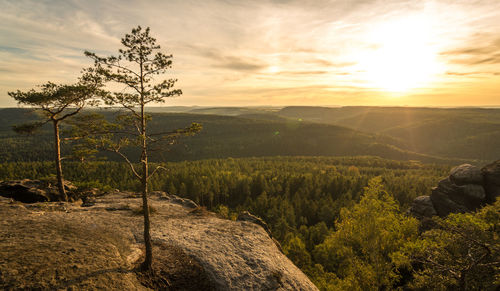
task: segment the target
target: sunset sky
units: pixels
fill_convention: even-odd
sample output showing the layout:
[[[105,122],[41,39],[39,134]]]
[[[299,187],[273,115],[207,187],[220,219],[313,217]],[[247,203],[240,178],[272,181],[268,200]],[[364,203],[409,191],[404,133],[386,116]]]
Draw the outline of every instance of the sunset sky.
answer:
[[[8,95],[8,91],[29,89],[48,81],[70,83],[75,81],[81,69],[93,63],[82,54],[85,49],[103,55],[115,54],[120,46],[120,38],[137,25],[149,26],[164,51],[175,56],[170,76],[179,79],[177,87],[183,90],[183,96],[168,100],[165,105],[233,106],[248,105],[326,105],[469,106],[500,106],[500,1],[445,1],[295,0],[244,1],[220,0],[171,0],[165,1],[113,0],[66,0],[56,1],[0,0],[0,107],[17,106]]]

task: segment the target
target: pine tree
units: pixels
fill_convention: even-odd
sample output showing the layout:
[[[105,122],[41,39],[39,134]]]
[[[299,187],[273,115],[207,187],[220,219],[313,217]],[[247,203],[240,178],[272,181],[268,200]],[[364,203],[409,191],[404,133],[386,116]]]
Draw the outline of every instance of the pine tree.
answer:
[[[150,232],[150,216],[148,204],[148,181],[155,172],[163,167],[159,166],[150,172],[148,158],[148,153],[152,150],[158,150],[164,146],[158,146],[159,142],[170,144],[174,143],[179,136],[193,134],[201,130],[201,124],[193,123],[189,127],[172,131],[149,133],[147,129],[147,125],[151,118],[145,111],[146,106],[155,103],[164,103],[166,98],[182,95],[182,90],[173,88],[177,79],[165,79],[159,82],[155,81],[156,76],[165,74],[172,64],[172,55],[167,55],[160,51],[160,46],[156,44],[156,39],[150,36],[150,28],[143,29],[139,26],[120,40],[124,48],[119,50],[119,56],[99,57],[94,53],[86,51],[85,55],[93,59],[95,64],[95,70],[108,81],[124,85],[125,88],[108,95],[104,102],[109,105],[120,105],[126,112],[118,116],[114,128],[103,142],[105,147],[122,157],[128,164],[135,177],[140,180],[142,196],[144,220],[144,238],[146,250],[145,260],[142,266],[143,270],[151,270],[152,264],[152,246]],[[122,149],[128,146],[134,146],[141,151],[139,163],[139,168]]]
[[[58,190],[61,197],[64,201],[68,201],[68,197],[65,190],[61,162],[61,146],[60,127],[63,122],[67,122],[70,118],[81,112],[84,107],[97,104],[97,97],[102,97],[103,91],[100,89],[102,85],[101,79],[90,70],[82,76],[77,84],[67,85],[56,84],[51,82],[41,85],[39,91],[32,89],[25,92],[18,91],[7,93],[20,104],[29,106],[41,112],[42,119],[35,122],[18,125],[13,127],[14,131],[21,133],[32,133],[47,123],[52,123],[54,134],[54,158],[56,169]]]

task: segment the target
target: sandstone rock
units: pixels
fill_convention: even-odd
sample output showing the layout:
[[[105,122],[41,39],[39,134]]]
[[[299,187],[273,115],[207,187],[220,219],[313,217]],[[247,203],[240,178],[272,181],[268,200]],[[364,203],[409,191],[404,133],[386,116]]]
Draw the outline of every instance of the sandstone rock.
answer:
[[[26,203],[44,202],[50,200],[50,197],[45,190],[40,189],[41,182],[37,180],[32,180],[24,179],[26,180],[6,181],[0,183],[0,196],[14,199],[14,200]]]
[[[138,280],[133,268],[142,254],[142,238],[143,220],[141,216],[131,216],[131,211],[105,211],[112,206],[129,204],[132,209],[140,207],[143,199],[134,197],[127,193],[109,193],[96,198],[95,207],[83,208],[70,203],[37,203],[44,208],[13,208],[7,203],[0,203],[0,249],[2,261],[0,265],[0,289],[19,289],[23,283],[23,290],[148,290]],[[256,224],[243,221],[238,222],[219,218],[214,215],[201,217],[190,215],[188,209],[156,197],[151,197],[151,203],[159,212],[152,221],[151,235],[155,246],[174,246],[199,263],[206,275],[206,280],[214,284],[216,290],[317,290],[310,280],[279,250],[264,229]],[[173,256],[159,250],[155,250],[155,260],[161,263],[184,264],[178,261],[167,261]],[[18,274],[11,274],[9,270],[17,270]],[[42,244],[45,248],[34,247]],[[35,224],[37,231],[32,231]],[[60,204],[68,210],[61,209]]]
[[[469,164],[465,164],[455,167],[450,171],[450,175],[439,182],[437,187],[433,188],[430,196],[421,196],[416,198],[408,211],[408,213],[419,219],[421,223],[421,230],[429,229],[433,227],[431,217],[436,214],[440,217],[444,217],[451,213],[461,213],[474,211],[488,203],[494,202],[495,198],[500,196],[500,160],[479,169]]]
[[[470,199],[472,199],[476,201],[482,201],[486,198],[486,194],[483,186],[479,185],[472,184],[468,184],[461,187],[462,190],[464,195]]]
[[[469,210],[474,210],[481,205],[485,197],[484,188],[479,185],[469,184],[460,186],[455,184],[451,181],[450,176],[440,181],[437,188],[433,190],[431,196],[434,195],[434,192],[438,192],[446,196],[455,203]],[[436,203],[434,206],[437,209]]]
[[[183,199],[182,205],[185,207],[190,208],[197,208],[198,206],[195,202],[189,199]]]
[[[420,196],[416,198],[415,198],[409,210],[409,213],[419,219],[423,219],[425,217],[431,217],[437,215],[437,213],[433,205],[430,197],[428,196]]]
[[[450,179],[453,183],[457,185],[472,184],[476,184],[481,185],[483,181],[483,176],[480,169],[478,167],[468,164],[463,164],[453,168],[450,172]]]
[[[169,200],[168,194],[166,192],[162,191],[152,191],[151,193],[150,191],[150,196],[155,196],[159,198],[160,199]]]
[[[500,160],[498,160],[488,165],[487,165],[481,169],[484,179],[484,183],[486,195],[486,202],[493,203],[498,196],[500,196]]]
[[[434,188],[430,197],[438,216],[442,217],[446,216],[451,213],[462,213],[467,212],[467,208],[461,204],[459,204],[454,201],[448,196],[446,192],[442,192],[438,187]]]
[[[164,192],[162,192],[166,194],[162,196],[161,195],[160,199],[170,201],[168,202],[179,204],[187,208],[197,208],[198,206],[195,202],[189,199],[185,198],[178,197],[177,195],[169,195]]]
[[[247,211],[243,211],[238,215],[237,220],[237,221],[241,221],[250,222],[254,224],[256,224],[262,227],[267,233],[277,247],[281,252],[283,252],[281,244],[273,237],[271,232],[266,222],[265,222],[260,218],[254,215],[253,215]]]
[[[240,213],[237,218],[237,221],[246,221],[254,223],[263,227],[266,232],[272,237],[271,231],[270,230],[268,226],[262,219],[258,217],[253,215],[247,211],[244,211]]]

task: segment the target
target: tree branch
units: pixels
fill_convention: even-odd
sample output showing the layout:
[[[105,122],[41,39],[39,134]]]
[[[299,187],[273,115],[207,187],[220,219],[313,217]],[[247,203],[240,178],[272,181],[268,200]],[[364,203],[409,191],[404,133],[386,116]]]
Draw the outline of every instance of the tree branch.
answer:
[[[118,147],[118,149],[113,149],[113,151],[121,156],[127,163],[130,167],[132,171],[136,178],[140,179],[143,177],[137,173],[133,164],[127,157],[127,156],[120,152]]]
[[[56,120],[61,121],[69,117],[73,116],[77,114],[83,109],[84,105],[81,105],[81,106],[77,108],[74,112],[70,113],[69,113],[58,119]]]
[[[159,169],[162,169],[167,171],[169,169],[164,168],[166,167],[161,166],[157,166],[150,175],[148,175],[146,179],[148,179],[154,175]]]

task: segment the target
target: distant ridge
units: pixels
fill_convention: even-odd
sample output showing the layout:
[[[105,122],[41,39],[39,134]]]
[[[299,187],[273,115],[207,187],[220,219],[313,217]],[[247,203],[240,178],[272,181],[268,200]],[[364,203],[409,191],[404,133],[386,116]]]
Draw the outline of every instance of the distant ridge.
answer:
[[[270,109],[227,107],[222,108],[174,107],[185,112],[180,113],[161,113],[153,112],[152,131],[167,130],[186,126],[193,122],[203,123],[204,130],[196,136],[183,139],[181,143],[170,148],[168,152],[153,157],[154,161],[171,161],[234,157],[285,156],[351,156],[368,155],[397,160],[418,160],[424,162],[457,164],[465,162],[477,163],[491,156],[500,156],[500,110],[490,109],[447,109],[350,107],[334,108],[299,106]],[[0,161],[26,161],[51,160],[50,145],[52,137],[48,130],[32,136],[18,136],[11,130],[11,126],[36,118],[28,109],[10,108],[0,110],[0,139],[4,145],[0,150]],[[110,116],[115,110],[100,110],[104,114]]]

